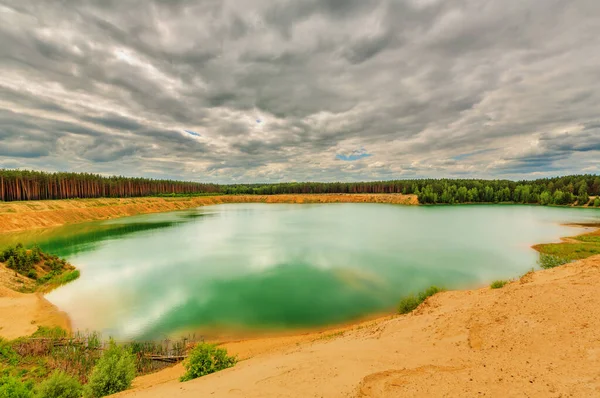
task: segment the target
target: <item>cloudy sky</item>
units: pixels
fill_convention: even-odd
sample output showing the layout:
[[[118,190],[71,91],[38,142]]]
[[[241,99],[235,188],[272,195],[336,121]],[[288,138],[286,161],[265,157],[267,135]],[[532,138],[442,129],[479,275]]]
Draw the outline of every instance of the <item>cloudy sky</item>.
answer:
[[[82,171],[220,182],[246,182],[360,180],[425,177],[498,177],[520,179],[576,173],[600,173],[600,0],[589,0],[165,0],[0,0],[0,167]]]

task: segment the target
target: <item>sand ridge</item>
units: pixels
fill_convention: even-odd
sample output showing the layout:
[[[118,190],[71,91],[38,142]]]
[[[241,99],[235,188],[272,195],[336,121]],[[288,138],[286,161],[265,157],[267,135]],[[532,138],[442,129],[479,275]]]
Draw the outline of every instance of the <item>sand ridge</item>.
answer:
[[[230,369],[185,383],[176,380],[183,372],[181,365],[136,381],[137,388],[120,394],[124,397],[322,397],[465,397],[475,396],[504,397],[600,397],[600,298],[597,293],[600,285],[600,255],[553,269],[532,272],[500,289],[483,288],[478,290],[444,292],[430,298],[413,313],[359,325],[329,337],[291,343],[259,353]],[[248,348],[243,342],[228,346],[231,352],[240,352]],[[257,341],[246,342],[251,347]]]
[[[201,206],[228,203],[382,203],[408,205],[418,205],[417,195],[389,194],[283,194],[281,195],[230,195],[168,198],[157,197],[125,198],[75,199],[14,202],[0,202],[0,232],[12,232],[32,229],[53,227],[62,225],[110,219],[136,215],[188,209]]]

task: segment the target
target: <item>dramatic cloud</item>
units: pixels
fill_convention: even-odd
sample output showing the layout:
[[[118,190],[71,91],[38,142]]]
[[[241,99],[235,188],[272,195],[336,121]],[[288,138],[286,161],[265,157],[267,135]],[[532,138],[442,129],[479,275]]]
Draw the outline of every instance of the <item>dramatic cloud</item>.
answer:
[[[596,0],[455,0],[244,0],[66,0],[62,1],[0,0],[0,167],[69,170],[219,182],[270,182],[282,180],[350,180],[456,176],[526,178],[581,172],[600,173],[600,3]]]

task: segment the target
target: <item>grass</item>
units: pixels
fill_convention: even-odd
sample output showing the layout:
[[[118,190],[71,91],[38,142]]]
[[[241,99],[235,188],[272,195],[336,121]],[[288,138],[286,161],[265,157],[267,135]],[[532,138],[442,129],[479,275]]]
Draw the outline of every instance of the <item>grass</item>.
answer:
[[[583,241],[580,243],[573,243],[567,242],[537,245],[533,247],[543,255],[551,256],[569,262],[586,258],[595,255],[600,254],[600,243],[587,242]]]
[[[508,283],[511,281],[505,280],[495,280],[490,284],[490,288],[493,289],[498,289],[503,287]]]
[[[404,297],[400,301],[398,305],[398,312],[401,314],[406,314],[411,312],[414,310],[428,298],[445,290],[436,286],[432,286],[421,292],[416,295],[412,294]]]
[[[39,327],[35,333],[28,337],[24,337],[9,341],[0,338],[0,377],[13,377],[25,383],[38,384],[46,379],[56,371],[60,371],[76,379],[83,384],[87,383],[94,367],[108,346],[108,342],[103,340],[97,332],[80,332],[70,335],[64,330],[60,328],[53,328]],[[173,364],[172,363],[152,360],[150,356],[166,357],[170,356],[180,357],[186,354],[192,342],[189,338],[176,341],[146,341],[130,342],[121,344],[135,356],[136,371],[140,375],[151,373]]]

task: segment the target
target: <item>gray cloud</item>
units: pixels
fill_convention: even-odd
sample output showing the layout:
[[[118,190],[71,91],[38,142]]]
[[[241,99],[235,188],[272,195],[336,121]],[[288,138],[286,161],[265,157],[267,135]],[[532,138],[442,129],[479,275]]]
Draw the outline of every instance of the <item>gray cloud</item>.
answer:
[[[600,134],[597,105],[600,101],[600,3],[594,0],[555,1],[431,0],[250,0],[243,2],[215,0],[130,0],[97,0],[49,2],[0,0],[0,166],[89,171],[222,182],[296,180],[345,180],[459,176],[488,177],[545,176],[577,172],[599,173]],[[337,159],[359,151],[370,154],[347,163]]]

